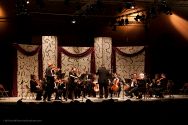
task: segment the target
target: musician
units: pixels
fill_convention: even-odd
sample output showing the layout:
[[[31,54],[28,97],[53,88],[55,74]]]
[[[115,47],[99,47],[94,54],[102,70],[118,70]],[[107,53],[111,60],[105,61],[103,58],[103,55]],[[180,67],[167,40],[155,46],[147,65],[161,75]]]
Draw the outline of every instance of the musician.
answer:
[[[76,98],[80,98],[82,90],[82,83],[83,77],[81,72],[79,68],[77,68],[76,71],[76,75],[77,77],[75,83],[76,81],[76,89],[75,87],[76,95],[77,95]]]
[[[80,89],[80,91],[83,97],[85,98],[87,94],[88,96],[89,92],[89,88],[90,82],[91,82],[89,78],[90,76],[90,75],[87,70],[84,74],[83,72],[79,78],[80,80],[80,84],[78,84],[78,86]]]
[[[132,98],[134,93],[135,96],[138,96],[138,87],[137,74],[135,73],[133,74],[131,74],[131,80],[129,84],[130,84],[130,88],[129,91],[126,92],[128,97],[129,95],[131,99]]]
[[[36,76],[32,74],[30,76],[30,91],[36,93],[37,95],[36,96],[36,100],[41,100],[42,98],[41,99],[42,95],[42,91],[43,92],[39,82],[41,81],[38,81]]]
[[[91,95],[92,97],[96,97],[96,96],[99,91],[100,93],[99,88],[100,90],[97,76],[94,72],[92,75],[92,79],[91,82],[92,80],[91,86],[92,90],[91,88]]]
[[[48,102],[49,101],[51,101],[51,97],[54,90],[54,85],[55,87],[54,81],[55,71],[54,73],[53,67],[54,67],[52,63],[51,64],[49,61],[48,66],[45,71],[45,76],[47,83],[46,81],[47,84],[45,88],[44,98],[42,99],[45,101],[47,97]]]
[[[138,94],[137,98],[140,99],[142,98],[142,95],[146,93],[146,86],[149,82],[147,78],[146,78],[144,73],[140,73],[138,79],[137,78],[138,84]]]
[[[165,74],[163,73],[159,74],[156,74],[152,88],[152,90],[153,94],[157,97],[163,98],[163,96],[162,92],[166,89],[168,81],[168,79],[167,79]]]
[[[117,73],[114,73],[113,76],[113,78],[110,89],[109,90],[112,98],[113,93],[114,94],[116,95],[117,93],[117,97],[119,97],[121,90],[120,78],[118,77]]]
[[[69,77],[68,92],[68,98],[73,100],[73,99],[78,97],[77,90],[76,86],[77,88],[77,83],[78,77],[76,71],[78,70],[74,67],[72,67],[71,71],[69,73]]]
[[[63,78],[63,74],[61,69],[60,68],[56,68],[55,70],[55,74],[57,79],[62,79]]]
[[[96,94],[93,94],[93,87],[94,87],[92,83],[93,75],[87,71],[86,70],[86,74],[85,72],[83,83],[84,81],[83,85],[84,91],[83,90],[84,98],[87,94],[89,97],[93,95],[94,96],[96,97]]]
[[[108,82],[110,74],[109,72],[104,65],[103,63],[100,68],[99,66],[99,69],[98,69],[96,74],[98,75],[99,91],[99,94],[100,98],[103,98],[103,90],[105,95],[105,98],[108,98],[108,92],[109,80]]]
[[[65,94],[66,90],[64,81],[62,79],[58,78],[55,80],[55,85],[54,89],[56,96],[55,95],[55,100],[61,100],[62,95],[62,93],[64,98],[65,98]]]

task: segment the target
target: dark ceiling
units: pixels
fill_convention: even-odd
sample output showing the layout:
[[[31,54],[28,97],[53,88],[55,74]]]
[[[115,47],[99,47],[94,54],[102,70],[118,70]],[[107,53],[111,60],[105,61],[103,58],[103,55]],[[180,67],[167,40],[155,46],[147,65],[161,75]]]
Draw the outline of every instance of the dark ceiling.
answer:
[[[32,0],[29,4],[25,4],[21,3],[17,4],[17,32],[17,36],[25,36],[30,35],[58,35],[68,39],[76,40],[81,39],[85,40],[98,35],[104,36],[108,36],[108,32],[111,36],[118,33],[112,33],[112,23],[115,18],[119,17],[142,11],[149,12],[153,6],[159,9],[159,5],[161,4],[161,0]],[[183,2],[176,0],[170,0],[166,3],[174,9],[184,8],[188,7],[188,2]],[[77,22],[74,24],[70,23],[72,19],[76,19]],[[135,8],[131,10],[130,5],[134,4]],[[187,8],[186,11],[182,11],[185,13],[187,12]],[[110,32],[106,30],[111,30]],[[120,37],[122,36],[117,36]],[[123,39],[124,40],[127,38]]]

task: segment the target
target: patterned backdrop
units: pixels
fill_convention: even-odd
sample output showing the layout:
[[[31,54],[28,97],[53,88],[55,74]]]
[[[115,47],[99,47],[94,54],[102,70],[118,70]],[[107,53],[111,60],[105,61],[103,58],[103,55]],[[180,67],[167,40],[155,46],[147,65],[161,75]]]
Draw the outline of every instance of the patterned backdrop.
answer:
[[[94,39],[95,43],[94,44],[95,52],[96,68],[97,70],[103,63],[107,69],[111,70],[111,62],[112,46],[112,39],[109,37],[98,37]]]
[[[58,46],[57,37],[55,36],[42,36],[42,50],[43,66],[43,78],[45,74],[45,69],[46,69],[48,65],[48,61],[49,62],[57,66],[57,49],[58,51],[57,46]]]
[[[126,78],[130,78],[130,74],[135,73],[144,73],[145,65],[145,51],[143,51],[143,52],[135,56],[130,56],[132,57],[126,56],[122,56],[117,53],[116,54],[116,65],[117,73],[121,75],[119,76]],[[144,48],[144,46],[131,46],[127,47],[117,47],[118,49],[127,54],[132,54],[136,53]]]
[[[68,72],[72,69],[70,68],[75,67],[79,68],[82,73],[88,71],[90,71],[90,66],[91,54],[88,55],[88,56],[80,58],[75,58],[69,57],[66,55],[62,53],[61,56],[61,63],[62,71],[66,73],[67,76],[68,74]],[[84,52],[90,48],[88,47],[62,47],[70,53],[75,54],[79,54]]]
[[[24,88],[21,84],[22,80],[23,80],[24,85],[29,85],[30,75],[30,74],[34,74],[38,77],[38,53],[32,56],[29,56],[23,55],[18,49],[17,54],[18,67],[17,74],[17,81],[18,97],[22,96],[22,91],[24,96],[26,92]],[[135,73],[139,73],[143,72],[144,74],[145,64],[145,51],[143,51],[143,52],[133,56],[123,56],[116,53],[116,69],[118,74],[122,77],[126,78],[130,78],[130,74]],[[94,45],[95,50],[96,70],[103,63],[109,70],[111,69],[111,65],[112,43],[112,39],[107,37],[96,37]],[[43,36],[42,39],[42,54],[43,60],[42,58],[43,66],[43,76],[45,70],[47,66],[47,63],[50,62],[56,65],[57,67],[57,51],[58,51],[57,47],[58,43],[57,42],[57,38],[54,36]],[[90,71],[91,55],[89,54],[88,56],[80,58],[75,58],[66,56],[65,54],[61,53],[61,63],[62,71],[68,73],[71,69],[73,67],[78,67],[82,73],[86,71]],[[138,52],[144,48],[144,46],[130,46],[128,47],[117,47],[118,49],[124,53],[129,54],[133,54]],[[64,49],[70,53],[75,54],[79,54],[85,52],[90,47],[63,47]],[[25,51],[30,52],[34,50],[39,46],[35,45],[21,45],[19,46],[25,50]]]
[[[17,73],[17,85],[18,93],[18,97],[22,97],[22,93],[24,97],[25,93],[26,95],[26,90],[25,85],[28,85],[29,87],[30,75],[31,74],[36,74],[34,75],[38,76],[38,53],[32,56],[28,56],[24,55],[20,52],[19,51],[18,49],[17,51],[17,62],[18,66]],[[19,46],[28,52],[30,52],[34,50],[39,46],[36,45],[26,45],[22,44],[22,45],[20,44]],[[21,83],[23,79],[23,84],[21,84]]]

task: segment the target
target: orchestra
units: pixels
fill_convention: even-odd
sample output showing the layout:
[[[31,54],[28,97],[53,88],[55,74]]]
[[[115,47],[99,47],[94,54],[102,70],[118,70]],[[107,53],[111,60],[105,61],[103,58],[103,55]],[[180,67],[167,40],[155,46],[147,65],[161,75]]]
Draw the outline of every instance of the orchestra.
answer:
[[[67,73],[62,72],[61,69],[51,64],[49,64],[49,66],[46,70],[45,78],[41,79],[43,80],[38,80],[35,75],[31,74],[31,78],[30,85],[31,92],[36,92],[37,96],[36,100],[40,100],[43,98],[44,102],[46,99],[51,102],[52,94],[55,94],[55,100],[65,100],[70,99],[72,100],[82,98],[102,96],[100,90],[101,92],[99,77],[97,73],[92,74],[88,71],[87,71],[83,73],[78,68],[74,67],[73,66],[67,77],[65,74]],[[149,95],[151,98],[154,94],[156,97],[162,97],[162,90],[166,85],[168,80],[167,79],[164,74],[159,75],[157,74],[153,80],[148,80],[148,78],[146,78],[144,73],[140,73],[140,74],[135,73],[131,74],[130,79],[123,79],[117,74],[119,73],[112,73],[110,77],[108,75],[107,78],[107,84],[105,84],[106,88],[105,93],[105,98],[107,98],[109,94],[110,98],[116,97],[120,98],[120,93],[123,92],[123,95],[127,97],[127,98],[131,98],[136,97],[137,99],[141,99],[146,92],[150,94]]]

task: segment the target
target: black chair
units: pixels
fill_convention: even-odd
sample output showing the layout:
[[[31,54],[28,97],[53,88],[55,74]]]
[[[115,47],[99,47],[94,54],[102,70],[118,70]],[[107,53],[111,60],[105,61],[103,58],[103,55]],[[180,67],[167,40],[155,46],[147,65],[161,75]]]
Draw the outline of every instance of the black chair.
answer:
[[[184,83],[183,87],[180,89],[180,94],[188,94],[188,83]]]

